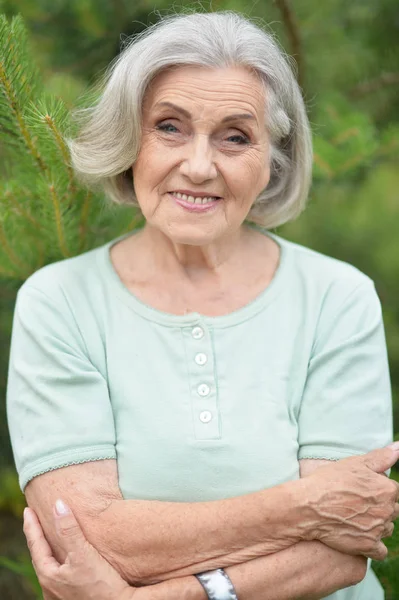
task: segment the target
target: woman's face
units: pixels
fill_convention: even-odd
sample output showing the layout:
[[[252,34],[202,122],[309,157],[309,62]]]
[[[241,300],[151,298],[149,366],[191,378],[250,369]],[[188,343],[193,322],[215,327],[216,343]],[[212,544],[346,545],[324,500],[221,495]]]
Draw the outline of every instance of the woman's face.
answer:
[[[193,66],[183,66],[164,71],[155,77],[146,94],[143,104],[143,136],[139,154],[133,168],[134,185],[137,199],[147,223],[160,230],[175,243],[195,245],[208,244],[225,238],[239,229],[257,196],[266,186],[269,180],[269,146],[265,123],[265,101],[263,89],[256,75],[242,67],[215,69]]]

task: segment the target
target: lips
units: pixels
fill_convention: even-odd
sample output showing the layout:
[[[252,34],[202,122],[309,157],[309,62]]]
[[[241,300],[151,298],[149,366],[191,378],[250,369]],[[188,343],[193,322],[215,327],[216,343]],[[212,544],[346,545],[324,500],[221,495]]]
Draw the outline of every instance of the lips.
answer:
[[[187,196],[178,192],[169,192],[169,194],[174,201],[180,206],[185,209],[191,212],[206,212],[215,209],[218,204],[220,199],[213,198],[209,197],[199,197],[195,198],[192,196]]]
[[[217,201],[220,197],[212,196],[199,196],[189,195],[176,191],[172,192],[172,194],[174,197],[189,203],[192,204],[196,204],[201,205],[206,204]]]
[[[208,192],[196,191],[184,189],[177,189],[173,190],[172,189],[169,193],[175,194],[179,194],[184,195],[188,197],[192,196],[192,197],[196,198],[200,197],[201,198],[205,197],[218,199],[222,198],[220,196],[210,191]]]

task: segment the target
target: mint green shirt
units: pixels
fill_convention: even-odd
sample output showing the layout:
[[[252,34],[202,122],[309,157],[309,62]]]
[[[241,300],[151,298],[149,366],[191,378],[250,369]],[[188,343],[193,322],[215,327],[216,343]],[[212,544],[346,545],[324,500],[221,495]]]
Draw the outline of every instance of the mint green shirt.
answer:
[[[281,246],[281,261],[272,282],[256,299],[239,310],[223,316],[210,317],[195,313],[179,316],[158,311],[138,300],[123,284],[112,265],[109,249],[125,235],[79,256],[45,266],[33,274],[20,288],[14,313],[7,394],[9,428],[21,490],[36,475],[71,464],[111,458],[117,458],[120,488],[125,498],[172,501],[209,501],[255,492],[299,477],[298,459],[315,458],[335,460],[381,447],[392,441],[392,402],[385,339],[380,303],[371,279],[352,266],[266,232]],[[384,592],[371,570],[362,583],[328,597],[335,600],[381,600]]]

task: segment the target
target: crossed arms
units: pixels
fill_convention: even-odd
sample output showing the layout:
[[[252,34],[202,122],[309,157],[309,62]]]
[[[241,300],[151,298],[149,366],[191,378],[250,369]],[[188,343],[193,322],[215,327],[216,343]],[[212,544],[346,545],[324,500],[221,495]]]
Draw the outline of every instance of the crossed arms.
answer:
[[[123,500],[118,486],[116,461],[109,460],[64,467],[37,477],[28,484],[26,491],[28,503],[37,513],[56,557],[62,560],[62,548],[58,546],[54,535],[51,506],[61,496],[74,510],[89,541],[132,585],[158,584],[142,589],[151,591],[151,600],[159,597],[165,600],[180,598],[204,599],[204,592],[192,574],[223,566],[230,576],[241,600],[270,598],[272,588],[274,600],[316,600],[342,588],[360,582],[366,571],[366,559],[362,556],[348,554],[314,539],[315,519],[308,507],[309,488],[303,484],[307,476],[325,461],[301,461],[301,480],[287,483],[265,491],[220,501],[196,503],[172,503]],[[377,544],[375,549],[368,548],[367,555],[383,558],[383,549]],[[386,494],[390,485],[391,497],[398,495],[393,483],[386,481]],[[385,479],[368,469],[380,488]],[[375,468],[381,472],[389,467],[382,463]],[[328,470],[329,476],[333,467],[330,463],[320,472]],[[361,541],[359,536],[357,554],[361,553]],[[386,455],[385,463],[393,462]]]

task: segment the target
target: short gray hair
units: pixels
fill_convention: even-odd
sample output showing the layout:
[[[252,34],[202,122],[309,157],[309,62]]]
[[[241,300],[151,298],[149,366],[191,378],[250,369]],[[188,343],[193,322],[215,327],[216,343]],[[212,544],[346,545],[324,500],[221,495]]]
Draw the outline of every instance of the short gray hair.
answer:
[[[151,80],[164,69],[180,65],[194,65],[213,68],[236,66],[247,66],[258,75],[265,88],[267,126],[271,144],[270,163],[271,174],[269,183],[256,199],[246,219],[269,228],[276,227],[297,217],[305,207],[311,181],[312,153],[311,135],[303,99],[288,59],[271,34],[267,33],[253,22],[231,10],[212,13],[198,12],[163,16],[159,21],[126,42],[121,53],[108,67],[101,83],[101,95],[94,105],[76,112],[75,116],[80,124],[80,132],[76,138],[67,140],[70,149],[72,166],[80,179],[90,185],[101,185],[108,196],[116,203],[138,206],[134,191],[131,166],[135,162],[140,148],[142,107],[143,98]]]

